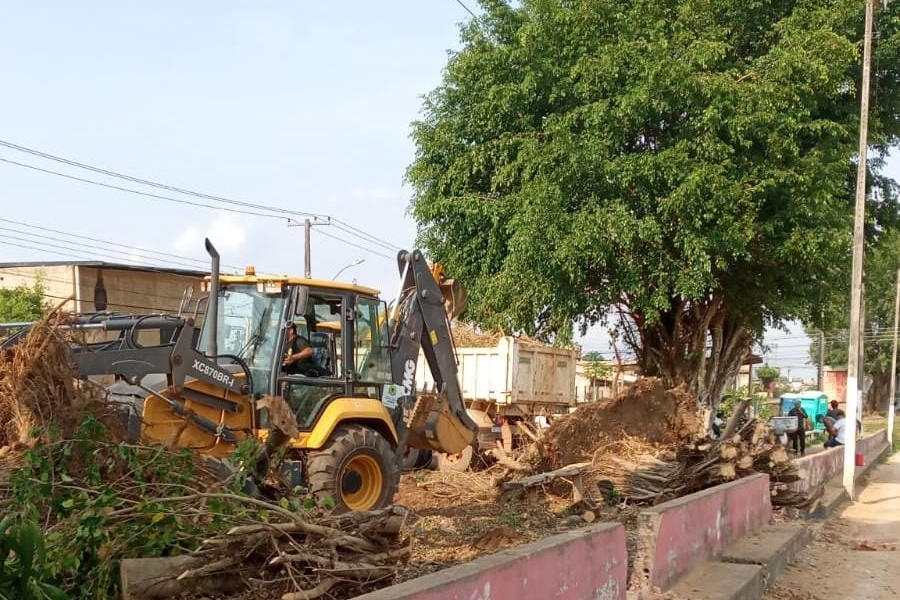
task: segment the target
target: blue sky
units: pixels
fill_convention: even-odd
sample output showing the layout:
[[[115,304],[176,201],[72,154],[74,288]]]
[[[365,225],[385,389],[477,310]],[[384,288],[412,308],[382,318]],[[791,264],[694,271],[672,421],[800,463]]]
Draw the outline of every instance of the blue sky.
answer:
[[[458,25],[470,16],[455,0],[393,0],[386,2],[215,1],[102,2],[6,2],[0,26],[0,86],[0,139],[97,166],[188,189],[250,202],[331,215],[395,247],[412,247],[415,225],[406,215],[410,191],[403,186],[403,175],[414,154],[409,125],[418,116],[422,95],[438,85],[449,50],[458,46]],[[26,223],[205,261],[201,239],[208,234],[223,254],[223,263],[279,273],[303,273],[303,228],[287,226],[286,221],[175,204],[102,188],[0,163],[2,216]],[[397,279],[394,251],[328,226],[313,234],[313,275],[329,279],[342,267],[365,257],[366,263],[348,269],[342,277],[378,287],[392,298]],[[0,241],[0,262],[76,258],[75,251],[56,248],[58,255],[10,245],[40,246],[41,231],[0,222]],[[135,186],[0,147],[3,158],[123,186]],[[75,242],[79,258],[149,262],[133,251],[91,249]],[[784,343],[772,358],[799,367],[807,356]],[[587,349],[608,350],[604,335],[597,330],[582,341]],[[362,246],[363,250],[328,237],[327,233]],[[900,168],[895,160],[890,171],[900,179]],[[32,239],[30,245],[9,236]]]

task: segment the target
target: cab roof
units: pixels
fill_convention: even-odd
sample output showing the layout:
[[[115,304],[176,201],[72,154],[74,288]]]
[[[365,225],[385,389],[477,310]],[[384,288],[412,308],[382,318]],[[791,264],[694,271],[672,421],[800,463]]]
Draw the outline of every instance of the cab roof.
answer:
[[[260,282],[277,283],[284,285],[302,285],[314,288],[354,292],[361,295],[378,297],[381,292],[377,289],[350,283],[311,278],[295,277],[284,275],[250,274],[240,275],[229,275],[223,274],[218,277],[221,284],[250,284],[255,285]],[[205,276],[204,281],[210,281],[210,276]]]

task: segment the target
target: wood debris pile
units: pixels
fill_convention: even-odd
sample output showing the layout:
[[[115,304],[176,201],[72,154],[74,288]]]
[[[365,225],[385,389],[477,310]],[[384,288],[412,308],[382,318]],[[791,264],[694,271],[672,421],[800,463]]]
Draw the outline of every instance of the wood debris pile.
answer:
[[[315,518],[261,502],[260,506],[274,515],[271,521],[238,526],[205,540],[191,555],[156,559],[157,564],[148,570],[146,561],[127,561],[123,566],[123,588],[128,596],[148,600],[211,594],[285,600],[311,600],[317,598],[352,597],[388,585],[395,575],[399,565],[407,560],[411,549],[409,539],[401,537],[400,532],[407,519],[408,511],[401,507],[389,507],[381,510]]]
[[[803,474],[789,458],[786,448],[777,442],[775,434],[765,422],[750,418],[738,427],[740,416],[730,421],[721,439],[711,440],[694,399],[682,388],[665,390],[659,380],[648,378],[639,381],[620,396],[608,401],[579,407],[574,413],[557,419],[534,446],[518,461],[529,466],[531,472],[554,472],[574,463],[590,462],[593,484],[588,488],[600,490],[601,495],[643,504],[656,504],[755,473],[769,473],[773,505],[804,506],[811,501],[810,494],[788,491],[788,485],[802,478]],[[511,468],[519,476],[528,474]]]
[[[72,375],[71,356],[68,343],[58,328],[67,319],[62,313],[55,311],[50,313],[33,326],[32,331],[37,334],[25,336],[20,343],[12,348],[0,350],[0,447],[24,447],[32,445],[36,441],[35,436],[41,424],[52,423],[64,434],[70,433],[83,414],[74,415],[78,393]]]
[[[508,334],[501,331],[485,331],[470,324],[461,322],[454,322],[451,329],[455,347],[463,348],[492,348],[497,346],[502,338]],[[517,335],[516,338],[520,344],[545,347],[547,345],[543,342],[536,340],[524,335]]]

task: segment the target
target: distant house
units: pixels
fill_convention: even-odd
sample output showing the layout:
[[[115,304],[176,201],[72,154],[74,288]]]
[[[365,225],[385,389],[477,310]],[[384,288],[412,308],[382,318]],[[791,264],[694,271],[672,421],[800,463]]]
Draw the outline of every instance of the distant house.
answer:
[[[609,367],[609,375],[601,378],[590,378],[586,372],[587,361],[579,360],[576,364],[576,402],[591,402],[613,397],[618,393],[629,387],[640,377],[637,368],[637,363],[633,361],[623,362],[620,367],[621,371],[617,382],[615,377],[616,369],[616,361],[599,361]]]
[[[140,266],[99,261],[52,262],[13,262],[0,263],[0,289],[18,287],[22,285],[31,286],[40,281],[48,304],[55,306],[61,304],[65,310],[78,313],[90,313],[104,310],[132,314],[170,312],[178,312],[185,294],[193,295],[194,302],[199,297],[200,283],[206,271]]]
[[[742,388],[749,388],[750,384],[754,377],[753,369],[754,365],[760,365],[763,361],[762,357],[757,355],[751,354],[742,364],[729,389],[738,390]]]

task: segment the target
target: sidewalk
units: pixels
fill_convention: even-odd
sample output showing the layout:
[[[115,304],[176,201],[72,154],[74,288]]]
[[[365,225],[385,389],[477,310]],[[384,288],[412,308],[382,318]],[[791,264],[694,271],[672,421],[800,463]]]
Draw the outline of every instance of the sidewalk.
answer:
[[[767,600],[832,600],[836,598],[850,598],[864,600],[893,600],[900,597],[900,452],[888,458],[887,463],[877,465],[870,471],[868,484],[858,490],[857,501],[846,503],[840,511],[821,525],[814,542],[801,551],[762,599]]]

